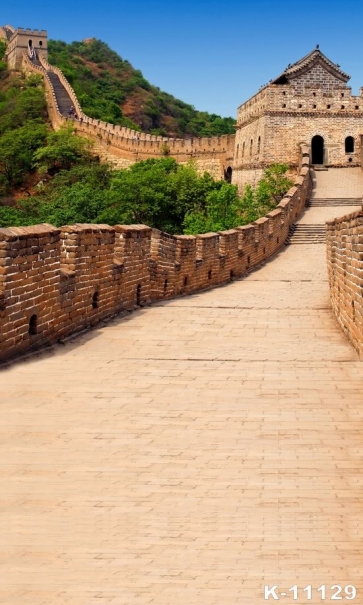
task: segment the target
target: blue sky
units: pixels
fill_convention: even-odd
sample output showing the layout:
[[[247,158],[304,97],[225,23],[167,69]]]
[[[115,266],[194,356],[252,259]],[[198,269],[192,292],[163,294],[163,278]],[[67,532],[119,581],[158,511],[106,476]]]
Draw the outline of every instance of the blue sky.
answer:
[[[136,2],[120,0],[78,1],[63,0],[59,3],[16,0],[12,8],[9,2],[1,9],[1,24],[46,29],[49,37],[69,42],[89,37],[96,37],[108,43],[123,59],[127,59],[153,84],[202,110],[236,118],[237,107],[255,93],[264,84],[281,73],[289,63],[293,63],[312,50],[318,42],[322,51],[352,77],[350,84],[355,95],[363,84],[362,37],[363,3],[356,0],[345,2],[334,0],[294,2],[283,0],[257,0],[253,3],[243,1],[188,0],[169,2],[162,0],[140,0]]]

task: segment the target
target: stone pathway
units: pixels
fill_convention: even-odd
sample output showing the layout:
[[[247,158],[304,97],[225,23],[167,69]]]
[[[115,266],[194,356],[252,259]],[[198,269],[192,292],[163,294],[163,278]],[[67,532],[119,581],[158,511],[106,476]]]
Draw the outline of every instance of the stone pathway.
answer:
[[[276,585],[289,596],[279,599],[304,605],[323,602],[315,589],[325,584],[329,601],[331,584],[354,585],[359,593],[353,603],[363,604],[363,366],[336,324],[329,305],[324,245],[291,245],[257,271],[231,285],[144,309],[28,361],[19,362],[0,374],[1,412],[0,439],[0,604],[5,605],[147,605],[263,605],[265,585]],[[339,189],[339,198],[363,195],[363,173],[355,168],[317,173],[316,197],[328,197]],[[316,224],[350,210],[326,207],[309,209],[300,220]],[[309,601],[301,590],[311,583],[314,597]],[[288,591],[295,583],[300,590],[297,602]]]

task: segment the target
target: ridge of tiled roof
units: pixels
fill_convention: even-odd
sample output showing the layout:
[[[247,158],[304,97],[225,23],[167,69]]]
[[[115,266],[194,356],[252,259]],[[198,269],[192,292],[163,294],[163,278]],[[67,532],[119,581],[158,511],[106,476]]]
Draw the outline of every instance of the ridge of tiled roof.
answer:
[[[316,48],[294,64],[288,66],[282,73],[279,77],[273,80],[273,84],[278,80],[283,77],[287,77],[296,75],[310,65],[316,62],[316,60],[320,60],[324,63],[332,70],[336,73],[339,74],[340,78],[346,81],[350,80],[350,76],[341,70],[338,65],[335,64],[331,61],[317,48]]]

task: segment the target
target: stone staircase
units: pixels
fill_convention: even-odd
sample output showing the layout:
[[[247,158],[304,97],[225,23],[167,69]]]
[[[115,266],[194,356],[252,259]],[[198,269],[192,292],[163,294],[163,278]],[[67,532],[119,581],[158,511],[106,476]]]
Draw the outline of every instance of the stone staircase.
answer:
[[[286,246],[292,244],[326,244],[326,228],[325,223],[315,223],[317,222],[308,224],[304,223],[299,223],[291,225],[285,244]],[[344,198],[340,197],[333,198],[325,197],[313,197],[306,201],[305,206],[307,209],[314,208],[323,208],[327,207],[342,208],[341,214],[344,214],[344,207],[362,207],[362,197],[348,197]]]
[[[48,69],[47,74],[51,82],[55,95],[60,113],[65,117],[68,117],[69,110],[73,103],[67,91],[60,80],[59,76],[55,73],[49,70]]]
[[[35,54],[33,57],[29,57],[30,61],[35,65],[40,66],[38,67],[42,67],[42,66],[37,56]]]
[[[336,198],[332,199],[326,198],[312,198],[306,202],[305,206],[308,208],[313,207],[323,207],[352,206],[362,206],[363,198]]]
[[[288,236],[286,240],[285,245],[296,244],[325,244],[326,240],[326,228],[325,224],[293,224],[290,228]]]

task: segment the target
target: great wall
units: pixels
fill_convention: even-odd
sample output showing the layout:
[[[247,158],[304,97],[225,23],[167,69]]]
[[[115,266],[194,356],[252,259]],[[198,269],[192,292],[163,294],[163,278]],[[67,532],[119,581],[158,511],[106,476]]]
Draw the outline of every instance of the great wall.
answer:
[[[189,294],[216,285],[226,283],[245,274],[283,247],[290,228],[302,211],[310,189],[308,149],[302,151],[300,176],[275,210],[253,224],[229,231],[195,236],[172,236],[143,225],[116,226],[100,225],[74,225],[57,229],[49,225],[21,228],[0,229],[0,286],[2,304],[0,314],[0,336],[1,358],[47,344],[97,323],[113,314],[181,294]]]
[[[7,56],[9,66],[30,73],[39,73],[45,82],[49,115],[53,128],[57,129],[69,119],[69,109],[73,104],[79,121],[73,121],[77,133],[84,135],[94,141],[95,149],[100,156],[119,168],[128,166],[134,162],[152,157],[163,157],[166,152],[176,158],[178,162],[185,163],[192,159],[200,171],[208,170],[215,178],[222,178],[233,161],[234,135],[225,135],[218,137],[186,139],[178,139],[151,135],[90,118],[83,112],[73,89],[61,71],[56,67],[49,64],[47,60],[47,37],[45,31],[16,29],[6,25],[0,32],[0,36],[8,40]],[[34,53],[29,57],[29,39]]]
[[[315,605],[339,597],[361,604],[363,591],[362,466],[363,252],[363,183],[360,105],[354,98],[349,109],[330,114],[323,104],[341,103],[346,75],[315,53],[260,92],[261,107],[237,131],[232,168],[237,183],[258,180],[266,155],[277,144],[297,174],[295,184],[273,212],[253,223],[230,231],[195,236],[171,236],[143,225],[67,225],[0,229],[0,355],[5,364],[0,376],[2,414],[0,448],[2,534],[0,556],[4,572],[0,584],[0,602],[12,605],[81,605],[107,602],[117,605],[261,605],[266,602],[266,587],[275,587],[280,601],[298,591],[299,602]],[[58,77],[77,110],[81,111],[64,77],[39,56],[39,66],[13,47],[14,67],[43,74],[53,127],[64,123],[53,88]],[[267,91],[289,97],[287,110],[276,108],[277,115],[264,114]],[[114,142],[125,163],[137,160],[132,150],[143,146],[123,131],[123,150]],[[274,119],[281,125],[271,140],[265,135]],[[297,107],[317,97],[320,105],[312,110]],[[42,32],[20,30],[26,42]],[[16,30],[7,26],[3,32],[10,41]],[[284,78],[297,73],[297,81],[288,86]],[[85,134],[101,125],[86,122]],[[114,127],[100,126],[105,138]]]
[[[298,166],[299,174],[293,187],[274,211],[251,225],[227,232],[195,236],[171,236],[143,226],[74,225],[56,229],[49,225],[25,228],[1,229],[0,286],[1,359],[51,343],[122,311],[163,299],[204,289],[240,277],[273,255],[284,246],[291,227],[296,221],[309,197],[311,148],[301,145],[299,160],[290,158],[290,166]],[[219,176],[227,171],[226,163],[233,159],[235,136],[185,140],[169,139],[141,133],[136,140],[135,131],[94,120],[84,114],[73,90],[60,70],[47,62],[47,38],[46,31],[15,29],[7,24],[0,33],[8,41],[7,56],[10,67],[42,75],[45,84],[48,110],[53,128],[57,129],[69,119],[68,110],[72,104],[79,118],[76,129],[79,133],[96,140],[106,156],[119,157],[123,166],[144,158],[163,155],[162,146],[167,144],[171,155],[181,162],[208,156],[209,169]],[[355,294],[350,290],[345,294],[349,298],[348,311],[340,313],[335,281],[337,261],[355,268],[361,258],[361,251],[356,252],[357,263],[342,260],[329,239],[329,257],[333,307],[342,326],[358,350],[362,348],[362,308],[359,293],[362,284],[358,282]],[[238,127],[260,128],[262,110],[276,104],[275,88],[270,85],[241,107],[238,114]],[[323,55],[324,66],[332,72],[325,77],[321,67],[313,67],[332,98],[333,92],[341,101],[347,76],[328,62]],[[286,71],[282,78],[283,97],[291,109],[297,93],[287,86]],[[307,75],[298,63],[295,68],[287,69],[299,74],[297,82],[300,89]],[[253,170],[255,179],[261,172],[261,167],[252,165],[252,138],[247,171]],[[245,144],[240,146],[240,130],[236,140],[236,169],[240,151],[245,156]],[[339,272],[339,293],[343,289],[342,298],[348,285]],[[357,100],[348,100],[348,108],[352,111]],[[262,153],[260,135],[258,139],[258,154]],[[310,55],[301,62],[310,66]],[[308,86],[317,78],[308,78]],[[320,60],[320,51],[315,51],[315,56]],[[274,161],[272,154],[266,165]],[[353,111],[361,113],[359,105]],[[351,252],[348,246],[343,253]]]

